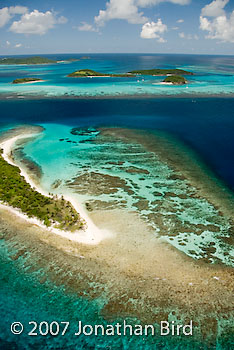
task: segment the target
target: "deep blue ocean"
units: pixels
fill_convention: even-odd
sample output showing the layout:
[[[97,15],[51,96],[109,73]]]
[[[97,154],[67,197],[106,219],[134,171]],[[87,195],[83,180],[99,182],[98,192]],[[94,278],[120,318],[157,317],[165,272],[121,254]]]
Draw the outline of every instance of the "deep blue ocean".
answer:
[[[180,67],[197,73],[188,89],[192,91],[187,97],[185,88],[177,89],[173,87],[169,97],[164,87],[159,87],[155,97],[151,97],[155,81],[149,78],[141,83],[142,95],[150,94],[150,96],[133,96],[139,87],[135,87],[136,81],[129,82],[129,86],[119,80],[99,81],[67,81],[66,74],[84,66],[82,61],[54,66],[0,66],[0,127],[1,131],[20,125],[39,125],[54,124],[72,127],[121,127],[140,130],[147,135],[147,131],[162,131],[172,135],[195,153],[198,157],[224,185],[234,192],[234,96],[234,56],[156,55],[90,55],[90,59],[86,61],[84,67],[106,72],[124,72],[135,69]],[[72,338],[34,338],[29,340],[26,336],[18,338],[10,334],[9,324],[15,320],[61,320],[69,318],[74,321],[81,319],[91,324],[105,322],[99,313],[100,309],[99,301],[92,301],[66,293],[63,289],[49,284],[45,286],[38,283],[33,274],[22,272],[17,264],[9,259],[6,244],[3,238],[0,242],[0,316],[0,349],[52,349],[91,350],[104,349],[123,350],[195,349],[231,349],[231,341],[220,340],[215,344],[209,345],[182,340],[178,341],[173,339],[163,340],[119,338],[86,337]],[[39,76],[48,81],[40,85],[26,86],[20,91],[19,85],[15,91],[10,83],[14,78],[34,75]],[[51,55],[47,57],[62,60],[83,56],[70,54],[71,55]],[[46,98],[43,98],[43,85]],[[200,87],[202,94],[198,96]],[[203,97],[207,93],[211,95]]]

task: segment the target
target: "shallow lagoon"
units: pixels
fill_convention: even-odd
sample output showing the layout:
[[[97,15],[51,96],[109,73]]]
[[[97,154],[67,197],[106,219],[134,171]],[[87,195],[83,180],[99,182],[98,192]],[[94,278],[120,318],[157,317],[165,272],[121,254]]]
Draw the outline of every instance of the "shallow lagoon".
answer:
[[[69,193],[80,203],[87,207],[90,211],[104,209],[121,209],[138,212],[143,219],[153,227],[156,236],[163,236],[163,239],[188,255],[196,259],[206,259],[211,262],[220,260],[228,265],[232,264],[232,246],[225,243],[225,237],[229,237],[232,224],[225,216],[220,215],[216,205],[221,203],[209,202],[208,184],[207,186],[208,197],[203,197],[197,188],[203,186],[195,181],[194,178],[203,176],[198,166],[191,170],[193,176],[188,176],[187,168],[193,166],[193,159],[190,166],[186,164],[186,157],[179,164],[177,153],[181,153],[180,157],[183,157],[183,153],[172,140],[166,141],[168,136],[139,130],[136,134],[130,130],[114,128],[101,129],[85,128],[71,128],[54,124],[44,125],[45,131],[37,140],[28,144],[24,149],[25,155],[34,161],[42,169],[43,175],[40,181],[43,188],[49,193],[53,192],[58,194]],[[204,176],[203,182],[207,181]],[[217,191],[214,186],[213,192]]]

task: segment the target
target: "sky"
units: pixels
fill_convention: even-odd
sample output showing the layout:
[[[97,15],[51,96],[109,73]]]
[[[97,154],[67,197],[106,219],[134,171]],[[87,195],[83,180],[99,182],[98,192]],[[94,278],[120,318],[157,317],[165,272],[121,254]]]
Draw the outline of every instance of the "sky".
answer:
[[[0,0],[0,55],[52,54],[57,53],[170,53],[234,55],[234,0],[87,0],[20,0],[16,1],[12,0],[5,1]]]

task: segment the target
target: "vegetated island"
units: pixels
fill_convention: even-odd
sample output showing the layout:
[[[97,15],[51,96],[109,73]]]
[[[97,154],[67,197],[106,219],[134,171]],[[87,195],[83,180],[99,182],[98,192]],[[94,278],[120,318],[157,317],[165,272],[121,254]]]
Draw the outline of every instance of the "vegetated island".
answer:
[[[103,73],[97,72],[93,70],[89,69],[82,69],[69,74],[68,73],[68,77],[134,77],[137,75],[141,75],[162,76],[167,76],[167,78],[162,82],[166,83],[170,83],[174,85],[183,85],[187,83],[186,79],[181,75],[194,75],[194,73],[187,71],[186,71],[179,69],[161,69],[141,70],[137,70],[126,73],[121,74]]]
[[[187,81],[183,76],[177,75],[173,75],[171,76],[167,76],[163,81],[163,83],[175,85],[184,85],[188,82]]]
[[[96,72],[96,71],[89,69],[82,69],[77,71],[76,71],[72,73],[68,74],[68,77],[134,77],[134,75],[130,73],[119,74],[105,73]]]
[[[135,75],[146,75],[157,76],[182,75],[194,75],[194,73],[180,69],[150,69],[148,70],[137,70],[131,71],[128,73]]]
[[[13,82],[11,83],[16,84],[32,83],[39,82],[43,82],[44,80],[37,78],[32,78],[29,77],[25,78],[20,78],[13,80]]]
[[[49,59],[45,57],[37,56],[32,56],[34,57],[14,58],[16,57],[8,58],[1,58],[0,60],[0,64],[3,65],[18,65],[16,64],[23,65],[27,65],[46,64],[53,64],[67,62],[74,62],[79,61],[82,59],[86,59],[84,58],[69,58],[65,60],[55,60]]]
[[[55,228],[68,230],[73,232],[84,227],[84,223],[70,202],[61,197],[62,198],[52,197],[48,197],[38,192],[29,185],[20,173],[20,169],[16,166],[10,164],[3,158],[1,149],[0,154],[0,200],[5,203],[15,208],[19,209],[30,218],[36,218],[43,222],[47,227],[52,226]]]
[[[57,63],[57,61],[53,60],[44,57],[36,56],[32,56],[34,57],[16,58],[4,58],[0,59],[0,64],[4,65],[19,64],[19,65],[24,64],[28,65],[30,64],[34,65],[35,64],[44,64]]]

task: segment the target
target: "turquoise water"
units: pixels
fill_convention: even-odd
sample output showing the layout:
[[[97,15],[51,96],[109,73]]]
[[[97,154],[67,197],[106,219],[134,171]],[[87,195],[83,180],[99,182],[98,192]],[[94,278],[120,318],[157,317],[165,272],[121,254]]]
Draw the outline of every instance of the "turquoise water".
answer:
[[[234,90],[234,71],[233,66],[234,58],[231,56],[219,56],[163,55],[91,55],[90,59],[73,62],[67,62],[49,65],[20,66],[14,65],[8,66],[0,65],[0,94],[4,95],[15,94],[21,96],[36,95],[51,97],[55,96],[59,97],[64,96],[80,96],[84,97],[93,96],[146,95],[153,95],[157,96],[164,95],[189,95],[193,94],[204,95],[214,95],[233,94]],[[92,69],[104,73],[122,73],[137,69],[164,68],[180,68],[194,72],[195,75],[188,78],[189,83],[185,86],[166,86],[160,84],[164,77],[158,77],[142,76],[134,78],[70,78],[66,76],[73,71],[86,68]],[[31,76],[46,80],[43,82],[17,85],[11,84],[14,79],[24,77],[33,77]],[[49,55],[53,59],[63,60],[71,57],[80,59],[81,55],[59,55],[55,56]]]
[[[192,195],[197,192],[195,184],[188,184],[181,178],[175,178],[173,167],[157,155],[157,151],[148,148],[153,133],[156,137],[162,133],[167,141],[172,136],[183,145],[183,151],[190,155],[190,150],[194,150],[199,160],[204,162],[210,171],[209,176],[218,183],[228,187],[231,198],[234,189],[233,136],[234,125],[233,112],[234,98],[215,98],[215,94],[227,96],[234,92],[234,57],[170,55],[91,55],[91,60],[40,66],[0,66],[0,84],[1,132],[15,126],[38,124],[44,126],[45,130],[37,139],[25,145],[24,153],[42,168],[41,186],[48,192],[72,194],[86,208],[108,210],[116,207],[122,210],[136,212],[152,229],[152,235],[174,247],[199,263],[205,259],[213,268],[232,265],[231,254],[233,249],[228,239],[232,232],[232,224],[226,215],[221,215],[218,206],[214,206],[206,196],[199,198]],[[67,290],[65,285],[57,285],[55,280],[38,283],[39,279],[45,277],[53,264],[55,250],[48,251],[44,269],[40,269],[32,248],[16,260],[8,258],[20,249],[13,233],[9,234],[8,229],[1,222],[0,267],[0,310],[1,314],[0,349],[93,349],[155,350],[194,349],[232,349],[232,335],[225,337],[221,331],[216,339],[208,345],[205,341],[200,343],[192,339],[121,337],[84,337],[74,338],[73,333],[77,319],[92,324],[107,323],[101,311],[107,300],[106,295],[90,299]],[[81,79],[66,78],[67,74],[77,69],[88,68],[103,72],[120,73],[135,69],[160,68],[176,67],[193,71],[196,75],[189,78],[188,87],[163,86],[159,84],[161,78],[152,77],[134,78],[126,80],[109,78]],[[8,327],[14,321],[27,322],[33,319],[37,321],[70,320],[72,327],[66,337],[43,337],[13,336]],[[99,133],[102,127],[113,127],[137,129],[145,144],[129,137],[129,143],[120,141],[117,137],[109,137]],[[172,95],[172,98],[142,99],[111,99],[110,96],[137,94]],[[12,80],[26,76],[37,76],[47,81],[42,83],[17,86],[11,84]],[[78,96],[91,97],[109,95],[109,99],[27,99],[28,95],[54,97]],[[163,222],[169,226],[176,221],[172,234],[162,234]],[[63,268],[57,272],[64,274],[69,283],[69,269],[65,255]],[[211,94],[213,98],[180,98],[189,94]],[[60,59],[80,56],[74,55],[59,55],[50,57]],[[37,242],[36,251],[46,249],[46,244]],[[191,162],[199,163],[192,151]],[[230,317],[230,321],[222,319],[224,326],[233,321]],[[57,180],[62,181],[58,188],[53,187]],[[155,221],[155,217],[164,218],[162,222]],[[222,294],[219,302],[222,308]],[[128,321],[137,323],[136,319]],[[116,319],[109,321],[116,323]]]
[[[69,193],[81,204],[87,204],[95,209],[113,209],[118,208],[130,211],[136,210],[146,222],[152,226],[157,237],[163,235],[163,239],[188,255],[198,260],[207,256],[206,247],[212,246],[215,252],[209,257],[210,262],[221,261],[228,265],[233,265],[234,248],[223,241],[221,237],[229,237],[230,222],[224,217],[219,217],[218,210],[204,198],[195,198],[191,196],[196,192],[196,188],[179,179],[173,180],[173,171],[167,163],[160,160],[154,152],[146,152],[142,146],[136,143],[124,144],[121,139],[117,142],[108,138],[103,140],[98,138],[98,131],[94,129],[73,129],[69,127],[56,124],[46,124],[44,133],[35,141],[28,144],[24,149],[25,154],[42,168],[43,175],[41,181],[41,185],[47,192],[60,194]],[[176,212],[177,221],[179,219],[177,235],[172,235],[172,227],[166,235],[164,230],[155,219],[159,214],[163,216],[164,224],[169,228]],[[57,182],[61,183],[58,188],[54,189],[53,184]],[[72,179],[78,179],[78,185],[72,183]],[[168,193],[173,193],[169,199],[165,197]],[[203,225],[202,231],[198,229],[199,225]],[[101,185],[101,191],[97,188]],[[147,137],[152,138],[152,134]],[[99,142],[95,142],[96,138]]]

